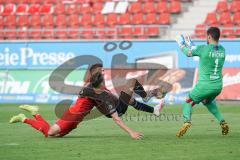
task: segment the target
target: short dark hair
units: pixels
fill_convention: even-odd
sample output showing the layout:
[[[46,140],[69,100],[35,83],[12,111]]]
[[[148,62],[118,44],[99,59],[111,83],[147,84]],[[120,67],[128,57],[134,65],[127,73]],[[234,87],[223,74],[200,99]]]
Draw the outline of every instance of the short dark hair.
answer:
[[[93,65],[92,65],[89,70],[90,70],[90,72],[91,74],[93,70],[99,67],[103,67],[104,66],[100,63],[98,63]]]
[[[99,87],[99,86],[103,81],[103,77],[102,73],[98,72],[96,73],[95,74],[91,76],[90,81],[91,85],[95,88]]]
[[[220,29],[217,27],[210,27],[207,31],[207,35],[210,35],[214,40],[218,42],[220,37]]]

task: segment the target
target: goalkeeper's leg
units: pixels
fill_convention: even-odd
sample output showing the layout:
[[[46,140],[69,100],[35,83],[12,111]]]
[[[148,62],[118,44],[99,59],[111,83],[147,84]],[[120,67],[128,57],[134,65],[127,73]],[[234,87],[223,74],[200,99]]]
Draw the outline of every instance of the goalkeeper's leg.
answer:
[[[205,107],[206,106],[210,113],[212,113],[214,116],[219,122],[222,129],[222,133],[223,135],[227,135],[229,131],[229,127],[227,123],[225,121],[217,106],[215,99],[214,101],[211,101],[207,103],[204,103]]]
[[[187,131],[190,127],[191,126],[191,122],[192,108],[195,104],[192,100],[191,98],[188,98],[184,104],[183,107],[183,113],[184,123],[183,125],[178,132],[176,136],[179,137],[183,136]]]

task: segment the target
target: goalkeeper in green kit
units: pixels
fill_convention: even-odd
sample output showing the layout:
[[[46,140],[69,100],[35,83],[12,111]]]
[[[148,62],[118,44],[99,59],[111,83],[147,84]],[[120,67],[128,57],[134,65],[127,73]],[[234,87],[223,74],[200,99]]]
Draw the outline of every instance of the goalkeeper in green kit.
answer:
[[[224,64],[225,58],[225,50],[223,46],[219,45],[220,32],[219,28],[215,27],[210,27],[207,31],[207,45],[203,45],[195,46],[191,40],[189,36],[184,37],[183,35],[177,36],[176,40],[182,51],[187,57],[198,56],[199,58],[199,78],[197,83],[190,93],[183,106],[183,113],[184,123],[183,125],[177,134],[177,138],[183,136],[190,127],[191,123],[192,107],[196,104],[202,102],[206,106],[210,113],[212,113],[219,122],[222,130],[222,135],[227,135],[229,131],[229,127],[227,123],[226,123],[217,106],[215,99],[222,91],[222,69]]]

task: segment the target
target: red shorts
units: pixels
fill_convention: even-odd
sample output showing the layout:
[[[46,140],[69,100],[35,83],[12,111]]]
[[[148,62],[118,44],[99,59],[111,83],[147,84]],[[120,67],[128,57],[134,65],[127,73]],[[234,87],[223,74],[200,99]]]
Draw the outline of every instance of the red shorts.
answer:
[[[95,102],[92,100],[86,97],[82,97],[84,98],[78,98],[76,103],[66,111],[64,113],[61,119],[59,119],[56,123],[60,128],[61,129],[60,134],[60,136],[63,136],[67,134],[74,129],[78,127],[77,126],[84,118],[87,114],[89,114],[92,109],[95,105]]]

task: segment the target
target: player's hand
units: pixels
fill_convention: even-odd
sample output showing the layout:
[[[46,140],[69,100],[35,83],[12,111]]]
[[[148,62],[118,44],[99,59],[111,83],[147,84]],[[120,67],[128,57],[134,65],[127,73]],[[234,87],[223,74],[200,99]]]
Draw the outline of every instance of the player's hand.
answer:
[[[130,135],[133,139],[138,140],[142,139],[144,135],[142,135],[144,134],[139,132],[133,131],[130,133]]]
[[[188,35],[184,37],[186,46],[190,49],[192,50],[196,48],[196,47],[190,36],[188,36]]]
[[[180,48],[182,48],[186,46],[186,43],[183,35],[177,35],[175,39],[178,44]]]

